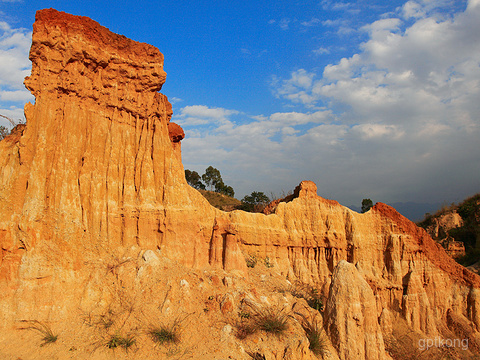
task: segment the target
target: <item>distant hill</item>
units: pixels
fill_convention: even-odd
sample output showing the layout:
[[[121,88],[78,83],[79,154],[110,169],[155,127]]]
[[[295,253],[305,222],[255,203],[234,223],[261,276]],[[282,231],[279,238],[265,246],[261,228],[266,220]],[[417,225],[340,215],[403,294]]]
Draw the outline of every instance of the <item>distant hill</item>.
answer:
[[[242,202],[239,200],[217,192],[205,190],[198,190],[209,202],[213,206],[221,210],[226,211],[231,211],[241,206]]]
[[[387,204],[394,208],[401,214],[410,220],[414,222],[421,221],[424,217],[426,213],[434,213],[441,208],[442,204],[440,203],[426,203],[404,202],[396,202],[396,203]],[[357,212],[361,212],[361,207],[350,205],[348,208]]]
[[[442,207],[442,203],[426,203],[404,202],[397,202],[395,203],[388,204],[396,209],[400,213],[412,221],[415,222],[421,221],[425,216],[425,214],[430,213],[434,213]]]

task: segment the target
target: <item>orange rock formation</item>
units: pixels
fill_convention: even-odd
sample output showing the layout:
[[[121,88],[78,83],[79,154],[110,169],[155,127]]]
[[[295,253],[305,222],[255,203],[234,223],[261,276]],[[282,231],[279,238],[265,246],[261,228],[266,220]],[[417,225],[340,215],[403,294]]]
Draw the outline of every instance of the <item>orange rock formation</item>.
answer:
[[[79,323],[80,314],[92,313],[118,299],[105,287],[128,290],[128,297],[141,299],[146,311],[161,292],[158,287],[169,267],[184,266],[195,274],[199,292],[226,287],[249,287],[247,276],[255,276],[245,264],[246,254],[269,259],[275,276],[316,286],[327,302],[324,322],[333,347],[331,356],[343,359],[389,359],[382,339],[393,336],[395,321],[404,321],[411,330],[423,336],[468,336],[472,345],[479,341],[480,319],[480,278],[456,263],[421,229],[386,205],[379,203],[365,214],[358,214],[333,201],[318,197],[315,183],[303,181],[288,202],[277,202],[270,215],[234,211],[227,213],[211,207],[199,192],[187,185],[181,160],[180,141],[185,135],[179,126],[170,122],[172,108],[165,95],[159,93],[166,78],[163,68],[163,55],[155,48],[112,33],[88,18],[73,16],[50,9],[37,12],[31,48],[32,74],[24,83],[37,100],[25,106],[26,127],[0,143],[0,330],[7,332],[21,319],[42,319],[46,321]],[[273,360],[288,352],[290,359],[309,359],[313,356],[297,334],[285,342],[271,341],[283,350],[265,350]],[[176,290],[165,290],[168,302],[193,296],[188,281],[182,280]],[[225,296],[230,307],[222,306],[224,313],[242,302],[248,291],[237,291]],[[232,351],[239,359],[248,358],[239,343],[222,343],[220,352]],[[212,275],[204,282],[205,273],[227,271],[222,284]],[[165,299],[161,308],[166,315],[170,311]],[[213,359],[212,355],[197,355],[196,359]],[[222,339],[232,330],[225,328]],[[207,323],[197,323],[204,330]]]

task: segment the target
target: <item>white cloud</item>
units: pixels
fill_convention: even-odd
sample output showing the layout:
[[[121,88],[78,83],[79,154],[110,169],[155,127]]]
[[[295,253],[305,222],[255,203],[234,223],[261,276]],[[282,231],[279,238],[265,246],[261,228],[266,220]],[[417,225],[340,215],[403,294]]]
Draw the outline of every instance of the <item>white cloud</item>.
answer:
[[[187,126],[209,124],[225,124],[229,116],[240,113],[234,110],[229,110],[221,108],[210,108],[206,106],[202,105],[194,105],[192,106],[187,106],[181,109],[180,114],[175,118],[178,123],[183,126]]]
[[[31,32],[27,31],[24,29],[13,29],[5,22],[0,22],[0,85],[12,87],[17,89],[22,86],[23,80],[25,76],[29,75],[31,67],[30,61],[28,59],[28,55],[31,43]]]
[[[409,1],[403,5],[402,10],[403,16],[405,19],[416,18],[416,19],[421,18],[425,16],[425,12],[423,7],[418,3],[415,1]]]
[[[369,40],[361,45],[362,52],[325,67],[321,76],[303,69],[293,71],[290,79],[276,81],[276,94],[281,97],[310,106],[324,102],[348,109],[343,115],[344,120],[348,117],[351,123],[375,120],[391,124],[398,122],[417,124],[428,117],[435,118],[437,122],[451,122],[457,119],[474,118],[478,107],[473,98],[479,94],[480,70],[480,46],[477,39],[480,34],[479,11],[470,4],[466,12],[459,14],[454,18],[441,21],[428,17],[419,19],[410,26],[402,30],[402,23],[400,19],[381,19],[363,28],[370,34]],[[304,78],[309,81],[300,82]]]
[[[480,6],[480,0],[469,0],[467,10],[471,11],[475,9],[476,8],[477,10]]]
[[[318,49],[313,50],[313,53],[317,55],[319,55],[330,54],[330,50],[327,48],[323,47],[319,47]]]
[[[363,29],[370,32],[372,39],[383,39],[391,33],[389,32],[394,32],[398,31],[401,21],[400,19],[392,18],[383,19],[375,21],[371,24],[367,25],[362,28]]]
[[[291,79],[279,81],[278,78],[273,77],[272,86],[274,86],[274,92],[277,97],[284,97],[293,102],[301,103],[306,105],[311,104],[317,101],[316,97],[311,95],[312,85],[316,75],[314,73],[310,73],[303,69],[300,69],[291,73]]]
[[[182,146],[182,151],[185,167],[199,171],[203,171],[205,167],[212,164],[228,175],[224,180],[233,186],[239,193],[244,195],[252,191],[251,186],[256,183],[258,179],[267,179],[273,176],[282,176],[282,182],[291,180],[286,171],[293,166],[298,166],[298,154],[302,154],[300,138],[311,139],[314,135],[309,132],[317,126],[327,126],[333,120],[330,111],[319,111],[308,113],[291,112],[287,113],[275,113],[269,116],[258,116],[250,117],[237,111],[201,106],[183,108],[178,116],[172,120],[178,122],[187,113],[191,114],[193,109],[201,109],[203,113],[211,114],[211,119],[222,119],[222,124],[207,131],[199,131],[198,127],[183,124],[186,136]],[[259,156],[264,165],[259,169]],[[242,118],[235,122],[234,117],[240,115]],[[244,181],[250,185],[242,185]]]
[[[393,125],[375,124],[362,124],[360,125],[356,125],[351,128],[352,133],[359,136],[364,140],[369,140],[379,138],[383,138],[387,137],[391,139],[398,139],[402,137],[406,132],[399,130],[397,126]]]
[[[0,114],[6,116],[14,121],[14,122],[19,123],[24,121],[24,110],[21,108],[12,107],[8,108],[1,108],[0,106]],[[0,117],[0,126],[4,126],[8,128],[12,128],[13,127],[11,123],[6,119],[2,117]]]
[[[171,97],[170,96],[169,101],[171,104],[175,104],[183,101],[183,99],[175,97]]]
[[[324,10],[343,11],[347,10],[352,8],[352,3],[345,2],[341,2],[329,0],[322,0],[321,3]]]
[[[32,101],[32,96],[30,92],[25,90],[6,91],[0,90],[0,102],[20,102],[25,103],[31,101]]]
[[[279,21],[279,25],[282,30],[287,30],[289,29],[289,25],[291,21],[289,18],[284,18]]]
[[[331,111],[318,111],[313,113],[301,113],[297,112],[281,113],[275,113],[270,116],[269,120],[273,123],[279,123],[286,124],[291,126],[304,124],[315,123],[326,123],[331,121]]]
[[[196,164],[208,165],[213,161],[230,176],[229,182],[241,195],[255,190],[268,191],[261,184],[274,184],[274,191],[289,190],[301,180],[308,179],[318,182],[319,194],[342,201],[356,196],[359,200],[367,196],[379,201],[439,201],[438,194],[479,191],[480,149],[477,142],[480,137],[480,42],[480,0],[471,0],[465,12],[448,17],[435,14],[436,8],[445,2],[424,1],[408,2],[397,13],[401,18],[384,18],[362,28],[368,36],[356,54],[324,67],[321,71],[298,69],[285,78],[273,77],[274,95],[300,106],[305,106],[306,111],[281,112],[248,117],[238,111],[243,120],[237,122],[223,109],[214,110],[224,122],[218,128],[205,133],[187,131],[183,149],[187,167]],[[324,5],[333,8],[333,2],[323,1]]]
[[[15,114],[14,118],[23,118],[23,104],[29,101],[35,101],[30,92],[24,88],[23,83],[24,78],[30,74],[31,68],[31,64],[28,59],[28,55],[31,43],[31,32],[21,28],[17,29],[12,28],[8,23],[0,20],[0,106],[4,115],[9,116]]]
[[[322,23],[322,21],[320,19],[316,18],[312,18],[311,20],[302,22],[301,25],[306,26],[304,27],[309,27],[316,26]]]

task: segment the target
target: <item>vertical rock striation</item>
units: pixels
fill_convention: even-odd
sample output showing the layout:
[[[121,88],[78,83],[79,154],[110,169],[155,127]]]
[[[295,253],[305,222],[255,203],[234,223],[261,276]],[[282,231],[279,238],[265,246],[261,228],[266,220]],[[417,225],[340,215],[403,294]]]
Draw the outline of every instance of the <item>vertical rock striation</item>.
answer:
[[[202,266],[208,263],[209,242],[217,211],[197,192],[186,184],[180,154],[180,141],[184,136],[183,129],[170,121],[172,108],[165,95],[159,93],[167,77],[163,67],[163,55],[153,46],[136,42],[114,33],[85,17],[78,17],[48,9],[37,12],[30,54],[32,73],[25,81],[26,86],[35,96],[36,102],[25,106],[27,125],[22,136],[11,137],[0,144],[0,246],[1,250],[0,277],[0,299],[8,304],[3,314],[15,313],[21,307],[12,294],[25,291],[24,298],[32,300],[38,293],[49,294],[49,304],[64,289],[54,284],[71,282],[81,288],[86,280],[85,265],[121,247],[137,246],[142,249],[157,249],[189,266]],[[78,295],[72,285],[72,299]]]
[[[338,352],[340,359],[377,360],[385,360],[385,347],[376,312],[376,303],[374,293],[363,277],[359,274],[354,265],[342,259],[337,266],[332,276],[332,281],[325,311],[326,325],[327,332]]]

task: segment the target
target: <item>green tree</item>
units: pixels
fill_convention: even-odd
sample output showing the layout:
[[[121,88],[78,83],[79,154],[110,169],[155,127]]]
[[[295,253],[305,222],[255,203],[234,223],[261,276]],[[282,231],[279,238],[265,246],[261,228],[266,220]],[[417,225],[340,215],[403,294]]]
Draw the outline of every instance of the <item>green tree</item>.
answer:
[[[217,183],[223,183],[221,175],[219,170],[210,166],[204,171],[206,172],[202,175],[202,179],[205,184],[210,187],[210,191],[211,190],[215,187]]]
[[[361,212],[364,213],[368,211],[372,206],[373,208],[373,203],[371,199],[363,199],[362,202],[361,208]]]
[[[228,196],[233,197],[234,197],[234,191],[232,187],[224,184],[223,181],[222,181],[215,183],[215,192],[221,193]]]
[[[254,212],[258,212],[262,211],[265,206],[270,202],[270,199],[262,192],[258,192],[254,191],[249,195],[247,195],[241,200],[243,204],[242,205],[242,209],[246,211]]]
[[[191,171],[187,168],[185,171],[185,177],[188,184],[193,187],[197,189],[201,189],[205,190],[205,185],[202,183],[200,175],[195,171]]]

